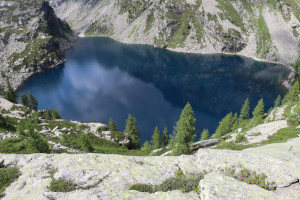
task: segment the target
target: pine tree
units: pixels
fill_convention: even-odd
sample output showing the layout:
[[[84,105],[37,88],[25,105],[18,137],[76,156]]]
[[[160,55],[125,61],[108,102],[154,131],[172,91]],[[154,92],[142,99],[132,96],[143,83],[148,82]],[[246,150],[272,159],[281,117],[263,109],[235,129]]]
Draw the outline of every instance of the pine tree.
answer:
[[[249,103],[249,99],[247,98],[244,103],[241,109],[239,119],[241,121],[245,119],[249,119],[249,114],[250,110]]]
[[[61,117],[58,112],[54,109],[51,109],[51,114],[53,119],[61,119]]]
[[[13,89],[8,78],[6,78],[7,91],[6,91],[5,95],[4,95],[7,100],[12,102],[13,103],[17,103],[17,95],[15,91]]]
[[[28,96],[28,101],[29,107],[35,110],[37,110],[38,107],[38,103],[34,96],[32,95],[31,91],[29,91]]]
[[[208,129],[204,129],[201,134],[201,140],[200,138],[201,141],[209,139],[210,134],[209,136],[209,130]]]
[[[173,150],[174,155],[188,154],[190,153],[192,149],[191,144],[193,142],[195,135],[196,137],[197,132],[195,128],[195,124],[196,120],[194,117],[194,112],[190,104],[188,102],[182,111],[180,118],[177,122],[175,128],[174,126],[175,146]]]
[[[281,97],[279,94],[278,96],[274,102],[274,108],[278,107],[279,105],[280,107],[281,101]]]
[[[219,125],[214,135],[214,138],[218,138],[223,136],[231,132],[232,130],[232,120],[233,118],[232,113],[227,114],[224,118],[223,118],[219,124]]]
[[[21,93],[20,98],[21,104],[27,107],[28,107],[28,99],[26,95],[27,94]]]
[[[154,133],[152,137],[153,148],[156,149],[161,148],[162,144],[160,132],[158,126],[156,126]]]
[[[282,101],[282,104],[284,104],[288,102],[289,101],[296,101],[298,100],[299,92],[299,83],[297,80],[294,85],[293,85],[291,89],[285,96]]]
[[[108,126],[108,130],[113,132],[114,131],[118,131],[117,125],[112,119],[111,117],[109,120]]]
[[[264,106],[263,99],[260,99],[252,114],[253,114],[253,118],[256,118],[263,115],[264,113]]]
[[[139,137],[140,137],[139,131],[136,126],[136,120],[130,113],[126,121],[126,125],[125,130],[124,132],[128,134],[129,143],[128,146],[129,149],[139,149],[140,147],[140,141]]]
[[[169,142],[169,137],[167,127],[165,127],[163,133],[163,145],[164,147],[168,146]]]

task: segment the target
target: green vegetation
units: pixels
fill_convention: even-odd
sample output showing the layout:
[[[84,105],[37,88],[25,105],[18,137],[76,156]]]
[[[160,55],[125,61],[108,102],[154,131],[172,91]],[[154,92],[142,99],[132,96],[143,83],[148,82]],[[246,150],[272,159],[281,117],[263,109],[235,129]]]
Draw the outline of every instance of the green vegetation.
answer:
[[[249,99],[247,98],[244,103],[241,109],[239,119],[240,122],[244,120],[245,119],[249,119],[249,114],[250,110],[249,103]]]
[[[247,140],[244,134],[242,133],[238,133],[240,134],[237,134],[236,138],[235,143],[239,143],[247,141]]]
[[[20,171],[16,168],[3,168],[3,166],[0,166],[0,197],[3,197],[4,195],[4,193],[3,193],[6,187],[7,187],[15,180],[19,177],[20,173]]]
[[[278,96],[274,102],[274,108],[279,107],[281,103],[281,97],[279,94]]]
[[[50,191],[55,192],[68,192],[76,190],[76,186],[70,181],[65,180],[61,179],[56,180],[56,179],[53,178],[50,184]]]
[[[254,109],[253,113],[251,114],[253,114],[253,118],[254,126],[258,125],[259,124],[263,123],[264,106],[263,100],[262,98],[261,101],[260,99],[257,105]]]
[[[198,192],[199,191],[198,186],[201,179],[205,176],[201,173],[195,174],[190,174],[184,175],[180,168],[179,168],[177,172],[175,177],[169,178],[159,185],[155,185],[141,184],[140,183],[131,185],[129,189],[130,190],[136,190],[142,192],[154,193],[158,191],[162,191],[164,192],[176,190],[180,190],[183,192],[187,192],[194,191]]]
[[[259,174],[246,168],[244,168],[238,172],[235,171],[235,169],[230,169],[230,168],[226,170],[225,169],[225,174],[238,180],[241,181],[245,182],[249,184],[253,184],[258,186],[262,188],[267,190],[274,191],[275,189],[275,182],[271,182],[267,181],[267,176],[264,174]]]
[[[140,147],[140,142],[139,135],[140,137],[139,131],[136,126],[136,120],[130,113],[126,122],[126,127],[124,132],[128,134],[129,143],[128,146],[129,149],[139,149]]]
[[[209,134],[209,130],[208,129],[204,129],[201,134],[201,136],[200,140],[203,141],[201,140],[205,140],[209,139],[210,135]]]
[[[288,102],[293,102],[299,100],[299,96],[298,98],[300,92],[299,91],[299,81],[296,81],[294,85],[293,85],[291,89],[285,96],[282,101],[282,104],[284,104]]]
[[[226,115],[225,118],[223,118],[219,124],[219,125],[214,135],[213,134],[213,138],[219,138],[227,134],[232,131],[233,119],[232,113],[230,113]]]
[[[162,146],[162,142],[160,132],[157,126],[156,125],[154,133],[152,137],[153,148],[156,149],[161,148]]]
[[[240,14],[237,11],[233,6],[230,1],[231,0],[217,0],[218,4],[219,2],[218,8],[223,11],[223,16],[224,18],[229,20],[232,24],[235,24],[238,28],[239,26],[244,33],[248,32],[247,31],[245,28],[243,21]]]
[[[148,14],[146,22],[146,26],[144,32],[145,33],[146,33],[150,30],[151,30],[152,27],[154,22],[154,12],[153,11],[149,14]]]
[[[21,93],[20,98],[21,104],[32,109],[37,110],[38,108],[38,103],[37,101],[30,91],[29,92],[28,96],[27,98],[26,94]]]
[[[167,127],[165,127],[163,133],[162,142],[164,147],[168,146],[169,142],[169,136],[168,132]]]
[[[262,10],[260,10],[260,13],[256,22],[256,28],[257,26],[256,35],[256,39],[257,51],[256,53],[259,58],[266,58],[266,56],[269,52],[272,44],[271,34],[270,36],[269,30],[262,14]]]
[[[197,133],[197,131],[195,128],[195,124],[196,120],[194,117],[194,112],[190,104],[188,102],[182,111],[182,112],[178,121],[177,122],[175,128],[174,126],[174,131],[172,139],[173,153],[175,155],[188,154],[192,151],[192,147],[191,145]]]
[[[8,78],[6,78],[6,82],[7,90],[4,94],[4,98],[13,103],[17,103],[17,95],[15,91],[13,89]]]

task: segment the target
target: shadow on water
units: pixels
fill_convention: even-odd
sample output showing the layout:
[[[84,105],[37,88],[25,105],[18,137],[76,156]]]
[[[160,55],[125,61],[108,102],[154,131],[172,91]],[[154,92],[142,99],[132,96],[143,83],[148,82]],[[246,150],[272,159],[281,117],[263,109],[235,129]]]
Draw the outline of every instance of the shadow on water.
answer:
[[[237,56],[184,54],[172,52],[144,45],[130,45],[119,43],[107,38],[86,38],[78,41],[73,48],[66,52],[67,62],[61,67],[36,74],[25,82],[18,92],[27,92],[31,90],[38,100],[42,109],[54,107],[60,112],[65,119],[88,121],[95,119],[106,124],[110,116],[119,124],[119,128],[123,130],[128,113],[132,113],[137,119],[142,141],[149,140],[156,124],[162,129],[166,125],[171,133],[184,105],[189,101],[194,109],[197,120],[197,129],[209,128],[213,133],[220,119],[229,112],[238,112],[244,100],[249,97],[252,109],[259,99],[263,97],[267,110],[271,107],[277,95],[285,92],[280,85],[281,81],[289,74],[288,69],[279,65],[259,62],[254,60]]]

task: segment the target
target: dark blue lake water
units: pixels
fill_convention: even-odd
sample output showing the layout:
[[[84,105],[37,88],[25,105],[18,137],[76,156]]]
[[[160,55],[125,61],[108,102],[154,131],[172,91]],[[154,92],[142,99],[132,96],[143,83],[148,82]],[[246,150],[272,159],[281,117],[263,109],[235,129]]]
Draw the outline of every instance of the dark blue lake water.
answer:
[[[79,40],[73,47],[64,54],[67,60],[64,64],[54,69],[35,74],[30,78],[18,89],[18,93],[26,93],[30,90],[39,102],[39,109],[54,108],[61,114],[64,119],[90,122],[94,119],[99,122],[107,123],[110,117],[117,122],[120,130],[124,130],[125,121],[129,113],[135,116],[141,135],[142,142],[150,139],[157,124],[161,131],[166,125],[170,133],[179,117],[181,111],[187,102],[190,102],[195,112],[196,122],[196,127],[200,132],[204,128],[208,128],[212,134],[215,130],[219,121],[229,112],[239,112],[244,100],[249,97],[252,109],[260,98],[264,98],[266,110],[273,106],[274,100],[279,94],[283,95],[286,91],[280,86],[282,80],[290,73],[286,68],[279,65],[264,63],[237,56],[213,55],[201,55],[177,53],[168,51],[150,46],[140,45],[130,45],[119,43],[107,38],[85,38]]]

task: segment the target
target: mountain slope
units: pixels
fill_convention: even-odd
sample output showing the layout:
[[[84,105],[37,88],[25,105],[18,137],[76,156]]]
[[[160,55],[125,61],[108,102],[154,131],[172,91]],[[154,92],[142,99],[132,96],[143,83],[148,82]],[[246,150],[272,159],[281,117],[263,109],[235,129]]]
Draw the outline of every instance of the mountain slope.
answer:
[[[73,36],[73,32],[67,24],[56,17],[54,11],[48,2],[37,0],[17,1],[12,1],[0,0],[0,69],[3,73],[0,79],[1,83],[5,83],[5,78],[8,77],[13,86],[16,87],[20,85],[30,74],[39,70],[54,66],[60,63],[64,60],[62,52],[72,44],[71,40],[76,39]]]
[[[299,10],[300,0],[283,0],[279,1],[271,0],[265,1],[257,0],[253,1],[241,0],[190,0],[186,1],[180,0],[155,0],[145,1],[135,0],[131,1],[127,0],[101,0],[97,1],[93,0],[82,1],[78,0],[51,0],[50,2],[55,8],[59,17],[66,20],[71,26],[75,30],[79,33],[89,35],[107,35],[119,41],[127,43],[138,43],[155,45],[179,51],[187,52],[206,53],[236,53],[246,56],[280,62],[287,64],[295,63],[299,58],[299,54],[300,14]]]

